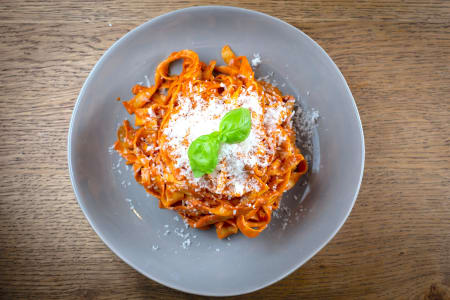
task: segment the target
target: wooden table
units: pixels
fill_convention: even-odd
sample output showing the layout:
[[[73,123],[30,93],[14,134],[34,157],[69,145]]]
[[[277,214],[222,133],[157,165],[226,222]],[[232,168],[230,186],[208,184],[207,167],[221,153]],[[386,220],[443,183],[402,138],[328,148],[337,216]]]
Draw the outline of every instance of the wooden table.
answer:
[[[231,1],[226,4],[262,11],[288,22],[307,33],[326,50],[343,72],[355,97],[364,127],[366,146],[366,166],[361,192],[351,215],[336,237],[317,255],[289,277],[263,290],[238,299],[450,299],[450,1],[303,1]],[[67,165],[67,135],[70,117],[80,88],[94,64],[111,44],[134,27],[154,17],[179,8],[208,3],[201,1],[108,1],[103,3],[92,1],[33,1],[1,0],[0,5],[0,126],[0,299],[192,299],[197,297],[167,288],[142,276],[115,256],[94,233],[77,204],[71,185]]]

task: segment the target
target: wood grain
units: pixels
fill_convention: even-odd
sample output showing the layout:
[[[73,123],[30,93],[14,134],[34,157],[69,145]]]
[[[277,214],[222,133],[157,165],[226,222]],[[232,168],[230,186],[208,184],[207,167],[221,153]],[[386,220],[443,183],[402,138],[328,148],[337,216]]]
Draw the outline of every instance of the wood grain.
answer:
[[[236,299],[450,299],[450,1],[440,1],[242,1],[232,1],[226,4],[258,10],[283,19],[307,33],[328,52],[345,76],[357,102],[364,128],[366,145],[366,167],[361,191],[351,216],[336,237],[317,255],[301,268],[283,280],[265,289]],[[69,119],[79,91],[88,73],[103,52],[125,33],[151,18],[175,9],[196,5],[222,3],[218,1],[4,1],[0,3],[0,254],[0,299],[195,299],[199,297],[172,290],[147,279],[118,259],[99,239],[89,225],[77,204],[69,179],[66,154]]]

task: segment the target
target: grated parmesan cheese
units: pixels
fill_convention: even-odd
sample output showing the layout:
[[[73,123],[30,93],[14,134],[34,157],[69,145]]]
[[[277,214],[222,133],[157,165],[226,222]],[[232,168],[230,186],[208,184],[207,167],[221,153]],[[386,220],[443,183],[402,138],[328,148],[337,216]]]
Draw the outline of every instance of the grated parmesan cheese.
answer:
[[[176,102],[176,112],[170,116],[168,123],[163,133],[166,137],[167,143],[160,146],[167,151],[176,168],[180,170],[180,182],[186,181],[198,191],[203,190],[226,195],[230,198],[241,196],[250,191],[257,191],[261,188],[259,182],[252,177],[252,168],[257,167],[266,167],[271,164],[272,150],[267,151],[267,143],[276,143],[277,148],[286,137],[279,134],[280,130],[277,127],[284,122],[288,122],[291,126],[293,116],[285,106],[281,104],[273,107],[267,106],[264,111],[257,92],[251,89],[243,89],[237,99],[231,99],[221,95],[208,99],[202,99],[200,88],[194,86],[189,82],[190,95],[186,96],[179,95]],[[219,129],[220,121],[226,113],[240,107],[248,108],[252,113],[252,127],[248,138],[239,144],[222,144],[219,154],[217,167],[213,173],[198,178],[194,177],[191,170],[187,153],[190,144],[197,138],[202,135],[208,134]],[[155,114],[153,110],[149,109],[149,115]],[[255,58],[261,58],[255,54]],[[274,142],[272,135],[276,137]],[[274,76],[271,74],[266,77]]]
[[[253,55],[253,59],[251,60],[251,64],[254,68],[258,67],[261,63],[262,62],[261,57],[259,53],[254,53]]]
[[[267,137],[264,126],[263,110],[257,93],[251,89],[243,90],[236,100],[232,100],[221,96],[211,99],[203,99],[190,83],[189,88],[193,93],[187,97],[177,97],[178,111],[172,115],[164,132],[168,141],[164,146],[172,156],[175,166],[181,170],[181,175],[187,179],[189,183],[212,192],[222,193],[225,188],[229,195],[240,196],[252,190],[259,190],[259,183],[255,180],[251,180],[247,170],[257,166],[266,166],[270,163],[268,155],[258,153],[265,153],[266,146],[264,141]],[[227,112],[240,107],[248,108],[252,113],[252,129],[248,138],[240,144],[222,144],[219,156],[219,162],[217,168],[212,174],[199,178],[194,178],[189,163],[187,152],[189,145],[198,137],[212,132],[219,129],[220,121]],[[219,187],[219,182],[224,182],[229,185]],[[191,103],[196,102],[195,108]]]
[[[145,78],[145,82],[147,86],[147,87],[151,87],[151,84],[148,76],[146,75],[143,77]]]
[[[187,239],[183,241],[182,245],[183,249],[187,249],[191,244],[191,240],[189,239]]]

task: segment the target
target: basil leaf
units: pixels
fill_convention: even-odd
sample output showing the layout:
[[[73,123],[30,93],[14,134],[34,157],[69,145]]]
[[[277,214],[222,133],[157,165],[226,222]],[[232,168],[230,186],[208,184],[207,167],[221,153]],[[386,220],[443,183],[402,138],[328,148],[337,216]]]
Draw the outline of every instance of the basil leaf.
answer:
[[[223,117],[221,121],[219,130],[220,130],[219,140],[226,143],[230,144],[239,143],[245,140],[249,136],[251,128],[251,113],[249,109],[245,108],[239,108],[229,112]]]
[[[250,133],[251,127],[251,112],[246,108],[240,108],[228,112],[222,119],[220,125],[220,131],[216,131],[208,135],[203,135],[194,140],[189,147],[188,151],[188,155],[191,168],[195,177],[200,177],[205,174],[209,174],[213,172],[218,162],[218,156],[221,143],[239,143],[245,140]]]
[[[220,147],[219,138],[218,140],[219,132],[214,132],[208,135],[204,135],[199,137],[192,142],[188,150],[188,155],[191,168],[195,177],[200,177],[206,174],[212,173],[217,165],[218,159],[218,154]]]

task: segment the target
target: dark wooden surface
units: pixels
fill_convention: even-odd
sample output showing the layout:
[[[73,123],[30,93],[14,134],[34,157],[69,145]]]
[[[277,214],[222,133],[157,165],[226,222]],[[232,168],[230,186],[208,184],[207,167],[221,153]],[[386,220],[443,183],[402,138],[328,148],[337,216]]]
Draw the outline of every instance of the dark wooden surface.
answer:
[[[361,191],[351,216],[338,234],[319,254],[287,278],[269,287],[238,299],[450,299],[450,15],[450,1],[386,1],[227,1],[227,5],[240,6],[265,12],[288,22],[302,30],[318,42],[330,55],[346,77],[357,103],[365,131],[366,151],[366,167]],[[1,299],[192,299],[197,297],[169,289],[142,276],[117,258],[100,240],[88,224],[77,203],[70,183],[66,157],[69,120],[78,93],[88,73],[105,50],[125,33],[151,18],[179,8],[208,3],[204,1],[13,1],[1,0],[0,5],[0,292]]]

